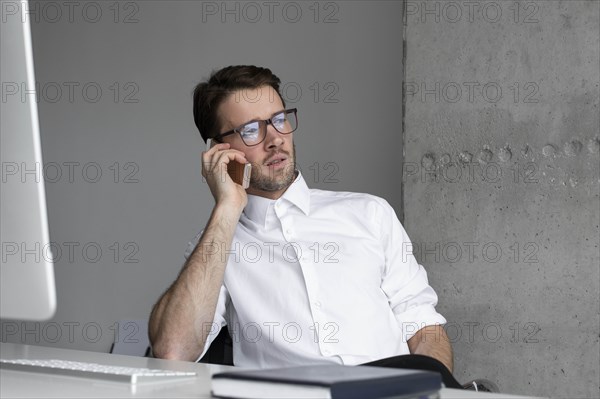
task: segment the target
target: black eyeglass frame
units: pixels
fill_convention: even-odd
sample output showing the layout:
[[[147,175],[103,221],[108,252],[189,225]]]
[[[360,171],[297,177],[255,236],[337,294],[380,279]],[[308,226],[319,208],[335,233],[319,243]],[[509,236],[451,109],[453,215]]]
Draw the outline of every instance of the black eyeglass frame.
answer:
[[[239,131],[243,127],[251,123],[258,122],[265,122],[265,132],[268,125],[272,125],[274,129],[281,134],[288,134],[292,133],[297,130],[298,126],[297,108],[292,108],[281,111],[276,112],[272,114],[271,118],[264,120],[257,119],[249,121],[229,131],[217,135],[212,138],[220,143],[222,138],[233,134],[238,133],[243,143],[247,146],[255,146],[260,144],[266,139],[266,133],[263,137],[259,142],[252,144],[247,144]],[[295,117],[296,121],[296,125],[292,131],[288,132],[282,132],[273,124],[272,119],[275,116],[282,113],[285,113],[287,118],[287,115],[293,113]]]

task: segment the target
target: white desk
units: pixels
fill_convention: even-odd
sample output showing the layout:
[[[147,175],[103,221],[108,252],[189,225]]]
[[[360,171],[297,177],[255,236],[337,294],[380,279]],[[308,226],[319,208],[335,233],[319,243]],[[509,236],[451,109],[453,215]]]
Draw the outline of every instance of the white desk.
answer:
[[[49,375],[0,369],[0,397],[5,398],[23,397],[34,398],[84,398],[88,397],[101,398],[160,398],[177,397],[210,398],[210,377],[213,373],[233,369],[229,366],[212,365],[178,361],[174,361],[100,353],[6,343],[0,343],[0,357],[8,359],[24,358],[29,359],[57,359],[90,362],[121,366],[140,367],[197,372],[197,378],[183,381],[132,385],[121,383],[104,382],[91,379]],[[447,389],[442,389],[441,399],[515,399],[524,397]]]

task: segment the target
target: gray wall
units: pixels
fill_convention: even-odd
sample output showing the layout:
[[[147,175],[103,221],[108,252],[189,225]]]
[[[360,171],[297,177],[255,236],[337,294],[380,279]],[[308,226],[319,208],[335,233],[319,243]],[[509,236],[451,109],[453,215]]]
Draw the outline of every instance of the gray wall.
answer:
[[[411,2],[407,2],[405,146],[404,190],[406,230],[417,245],[416,255],[428,268],[432,284],[440,294],[440,309],[450,321],[447,329],[456,349],[456,376],[463,381],[482,376],[497,382],[503,392],[572,398],[599,397],[599,176],[599,1],[567,1],[473,2],[472,19],[467,4],[456,2]]]
[[[289,105],[299,107],[299,130],[295,135],[299,165],[309,186],[326,189],[370,192],[386,198],[400,212],[400,184],[395,163],[401,153],[402,2],[332,2],[315,5],[311,2],[280,2],[271,15],[262,2],[139,1],[118,3],[114,2],[78,2],[71,15],[63,2],[34,2],[33,33],[44,160],[46,164],[50,235],[60,252],[56,264],[58,312],[50,323],[3,322],[2,340],[107,352],[114,338],[114,323],[123,319],[146,319],[154,302],[178,275],[187,244],[204,226],[214,202],[200,174],[200,154],[205,147],[193,123],[191,93],[195,84],[207,77],[213,69],[233,64],[254,64],[267,66],[280,76]],[[226,8],[235,12],[221,14]]]

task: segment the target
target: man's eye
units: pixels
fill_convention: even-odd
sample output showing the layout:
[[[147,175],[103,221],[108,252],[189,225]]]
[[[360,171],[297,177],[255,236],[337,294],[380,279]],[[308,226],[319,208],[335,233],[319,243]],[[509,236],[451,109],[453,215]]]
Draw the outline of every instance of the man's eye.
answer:
[[[284,115],[278,115],[273,118],[272,119],[273,124],[277,127],[282,127],[284,124],[286,119]]]
[[[259,130],[258,123],[252,123],[242,127],[239,131],[240,133],[244,138],[249,137],[253,137],[257,135]]]

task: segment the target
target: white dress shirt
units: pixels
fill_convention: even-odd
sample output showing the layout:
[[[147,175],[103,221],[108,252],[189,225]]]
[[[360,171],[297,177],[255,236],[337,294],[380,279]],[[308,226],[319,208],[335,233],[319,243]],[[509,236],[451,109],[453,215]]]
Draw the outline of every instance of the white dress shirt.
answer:
[[[233,358],[236,366],[261,368],[320,363],[359,364],[383,358],[410,353],[406,342],[416,331],[425,326],[445,323],[443,316],[436,312],[437,295],[428,284],[426,272],[414,259],[411,242],[391,206],[383,199],[372,195],[309,189],[300,173],[294,182],[277,201],[250,195],[235,232],[212,326],[205,326],[210,332],[202,357],[222,326],[227,325],[233,341]],[[189,245],[185,255],[189,258],[200,237],[200,233]],[[204,250],[216,252],[215,246]]]

